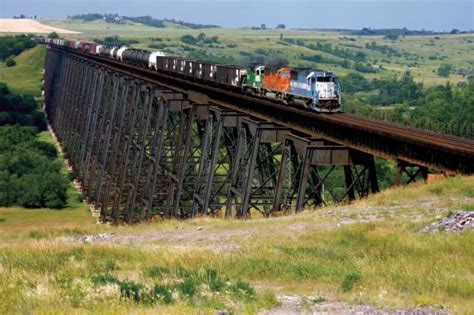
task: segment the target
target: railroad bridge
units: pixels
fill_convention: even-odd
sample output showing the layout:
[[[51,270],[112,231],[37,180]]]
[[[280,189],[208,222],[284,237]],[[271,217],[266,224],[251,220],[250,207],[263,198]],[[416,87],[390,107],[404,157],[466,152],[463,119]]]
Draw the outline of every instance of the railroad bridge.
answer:
[[[296,212],[305,208],[323,205],[330,199],[337,202],[366,196],[379,190],[374,157],[397,160],[397,184],[404,178],[410,181],[426,177],[429,169],[452,174],[474,172],[474,142],[468,140],[344,114],[318,114],[302,108],[291,108],[280,103],[260,99],[126,64],[114,60],[50,45],[47,50],[44,85],[46,110],[50,123],[78,177],[87,200],[100,210],[101,220],[114,223],[132,223],[151,219],[156,216],[184,218],[200,215],[210,215],[245,218],[257,212],[267,216]],[[340,183],[338,190],[327,183],[330,179]]]

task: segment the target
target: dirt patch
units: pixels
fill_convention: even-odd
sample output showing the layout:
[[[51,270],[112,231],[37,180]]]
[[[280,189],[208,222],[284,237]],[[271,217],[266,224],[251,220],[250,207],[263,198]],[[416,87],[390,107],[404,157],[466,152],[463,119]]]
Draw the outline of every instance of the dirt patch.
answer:
[[[37,21],[29,19],[0,19],[0,33],[49,33],[54,32],[62,34],[82,34],[79,32],[72,31],[51,27],[43,24]]]
[[[294,295],[278,295],[277,298],[280,302],[282,306],[266,311],[260,312],[259,315],[270,315],[315,314],[395,314],[399,315],[406,314],[415,314],[419,315],[430,314],[447,314],[449,311],[442,309],[437,309],[433,307],[424,307],[404,309],[378,309],[374,306],[370,305],[352,305],[338,301],[327,301],[323,298],[318,296],[314,297],[310,296]]]

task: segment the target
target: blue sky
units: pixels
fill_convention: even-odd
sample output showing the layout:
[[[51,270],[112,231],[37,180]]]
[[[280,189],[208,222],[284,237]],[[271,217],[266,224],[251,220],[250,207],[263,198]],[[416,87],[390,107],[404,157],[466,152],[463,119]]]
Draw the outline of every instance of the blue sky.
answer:
[[[292,28],[348,28],[359,29],[363,27],[382,28],[397,28],[406,27],[411,29],[448,30],[455,28],[463,30],[474,30],[474,0],[333,0],[246,0],[242,1],[228,0],[117,0],[0,0],[0,17],[6,18],[21,14],[32,15],[36,14],[41,17],[56,18],[74,14],[98,12],[103,13],[118,13],[122,15],[151,15],[157,18],[174,18],[191,22],[215,24],[227,27],[238,27],[259,25],[263,23],[272,26],[283,23]]]

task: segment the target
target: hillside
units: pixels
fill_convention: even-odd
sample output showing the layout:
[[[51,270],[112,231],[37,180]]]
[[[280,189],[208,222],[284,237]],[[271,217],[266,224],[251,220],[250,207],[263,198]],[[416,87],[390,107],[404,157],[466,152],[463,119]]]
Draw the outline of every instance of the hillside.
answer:
[[[147,311],[173,313],[219,310],[253,313],[270,309],[269,314],[301,311],[338,312],[384,310],[467,313],[474,308],[474,231],[458,233],[439,231],[424,233],[424,228],[439,219],[461,210],[474,211],[474,177],[454,177],[426,185],[419,184],[387,191],[350,205],[331,207],[287,217],[243,221],[200,218],[186,221],[166,221],[131,227],[113,227],[93,224],[80,209],[56,213],[46,210],[25,211],[0,209],[0,268],[6,272],[0,273],[0,312],[72,312],[89,313]]]
[[[109,36],[118,36],[140,40],[135,46],[141,48],[157,45],[169,53],[186,55],[196,58],[205,58],[245,65],[250,62],[270,58],[283,57],[293,66],[310,66],[333,71],[340,75],[354,72],[358,72],[368,79],[379,78],[388,78],[396,75],[400,76],[406,71],[410,71],[417,82],[421,82],[428,86],[465,81],[468,74],[473,71],[474,58],[471,53],[474,41],[474,34],[441,35],[437,34],[422,36],[404,36],[394,40],[378,36],[367,36],[353,35],[348,31],[318,30],[281,30],[271,29],[263,30],[218,28],[200,29],[192,29],[165,22],[167,28],[157,28],[134,23],[126,24],[107,23],[103,20],[87,21],[68,19],[42,20],[43,23],[54,27],[70,29],[84,33],[80,38],[93,38]],[[197,36],[204,32],[209,38],[217,36],[219,43],[201,46],[183,44],[181,38],[186,35]],[[446,77],[437,75],[438,69],[443,64],[452,66],[451,73]],[[78,36],[65,36],[70,39]]]
[[[10,67],[6,67],[5,63],[0,62],[0,82],[6,82],[13,92],[21,94],[28,94],[38,96],[41,94],[41,89],[42,83],[44,62],[46,51],[45,47],[43,45],[39,45],[34,48],[25,51],[13,59],[16,61],[16,66]]]

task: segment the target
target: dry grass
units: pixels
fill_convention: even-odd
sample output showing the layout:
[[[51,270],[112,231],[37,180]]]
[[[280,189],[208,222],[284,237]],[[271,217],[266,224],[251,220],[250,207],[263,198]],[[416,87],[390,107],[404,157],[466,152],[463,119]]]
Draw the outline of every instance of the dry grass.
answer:
[[[183,222],[172,220],[131,227],[98,226],[91,223],[85,215],[75,210],[59,212],[25,212],[21,225],[21,233],[13,233],[15,220],[1,222],[3,243],[0,253],[0,292],[0,312],[10,309],[19,312],[54,312],[102,313],[106,310],[112,313],[143,312],[187,313],[201,310],[208,312],[217,309],[251,313],[277,305],[273,294],[313,294],[357,304],[369,304],[393,309],[429,305],[440,305],[456,312],[467,312],[474,308],[474,233],[454,234],[445,233],[427,234],[418,232],[436,218],[471,206],[474,198],[474,182],[472,177],[456,177],[425,185],[421,184],[390,190],[350,205],[326,208],[289,217],[241,221],[200,218]],[[150,302],[150,288],[157,285],[174,291],[172,304]],[[202,277],[210,269],[228,286],[222,291],[209,291],[212,285]],[[86,243],[77,240],[76,235],[114,233],[109,240]],[[138,301],[126,297],[122,288],[138,287],[142,299]],[[245,292],[248,284],[256,290],[254,295],[241,299],[233,288],[241,286]],[[191,298],[185,294],[187,285],[196,289]],[[98,277],[106,277],[108,282],[97,282]],[[6,214],[2,208],[0,218]]]
[[[28,19],[0,19],[0,33],[48,33],[55,32],[61,34],[66,34],[70,35],[73,34],[80,34],[79,32],[71,31],[59,28],[52,27],[41,23],[39,21]]]

